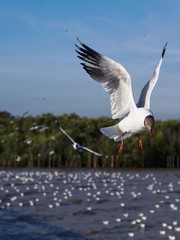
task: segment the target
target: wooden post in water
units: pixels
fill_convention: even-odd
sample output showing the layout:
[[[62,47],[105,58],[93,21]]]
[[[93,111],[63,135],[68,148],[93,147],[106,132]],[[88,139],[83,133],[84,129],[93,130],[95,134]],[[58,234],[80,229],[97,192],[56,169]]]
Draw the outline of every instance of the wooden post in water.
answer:
[[[141,156],[141,168],[144,168],[144,159],[142,155]]]
[[[81,155],[79,155],[77,156],[78,160],[78,167],[81,168],[82,164],[82,160]]]
[[[176,161],[177,165],[176,163],[176,166],[178,169],[180,166],[180,161],[179,156],[177,156]]]
[[[91,167],[91,154],[88,154],[87,163],[86,162],[86,167],[89,168]]]
[[[167,156],[166,160],[167,158],[167,168],[171,168],[171,156]]]
[[[49,153],[48,164],[48,168],[51,168],[51,155]]]
[[[172,168],[172,156],[169,156],[169,168]]]
[[[29,154],[28,163],[28,167],[33,167],[33,156],[30,146],[29,149]]]
[[[172,168],[176,167],[175,166],[175,156],[173,154],[172,159]]]
[[[68,168],[69,164],[68,165],[69,161],[69,158],[67,158],[65,162],[65,168]]]
[[[62,155],[60,154],[58,158],[58,168],[62,167],[61,166],[61,163]]]
[[[102,167],[105,168],[106,168],[108,164],[107,165],[108,159],[108,157],[107,156],[103,156],[102,159]]]
[[[169,168],[171,168],[171,156],[169,156]]]
[[[114,157],[115,156],[111,155],[111,168],[114,168]]]
[[[97,168],[97,160],[95,156],[94,155],[93,162],[93,167],[96,168]]]
[[[115,157],[115,168],[118,168],[119,166],[119,156],[117,154]]]

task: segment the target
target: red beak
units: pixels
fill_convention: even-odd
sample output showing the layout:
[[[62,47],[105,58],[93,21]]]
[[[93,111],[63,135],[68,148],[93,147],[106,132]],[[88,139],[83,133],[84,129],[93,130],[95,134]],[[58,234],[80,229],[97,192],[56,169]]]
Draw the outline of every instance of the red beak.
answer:
[[[150,129],[149,132],[150,138],[152,135],[152,129]]]

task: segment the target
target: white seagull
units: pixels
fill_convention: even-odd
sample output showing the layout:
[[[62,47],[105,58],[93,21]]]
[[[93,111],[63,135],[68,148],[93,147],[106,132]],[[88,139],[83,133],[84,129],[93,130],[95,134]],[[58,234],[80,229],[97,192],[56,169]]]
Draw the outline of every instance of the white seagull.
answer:
[[[72,145],[74,149],[79,151],[80,152],[87,151],[97,156],[102,156],[102,154],[96,152],[88,148],[81,145],[74,141],[66,131],[62,128],[57,120],[56,121],[56,122],[61,132],[67,136],[72,143]]]
[[[122,140],[119,150],[120,154],[123,150],[124,144],[124,139],[133,135],[137,135],[139,142],[139,149],[142,150],[143,146],[142,141],[139,136],[142,131],[147,130],[151,136],[155,121],[152,111],[150,109],[150,100],[151,94],[158,79],[162,62],[166,50],[167,42],[165,45],[162,52],[159,62],[155,68],[152,78],[148,81],[142,90],[137,105],[134,100],[131,82],[131,78],[129,74],[125,68],[120,64],[105,56],[93,50],[83,43],[78,39],[81,46],[75,45],[77,49],[76,50],[80,59],[83,60],[82,66],[91,77],[95,80],[101,84],[105,91],[110,94],[110,100],[112,119],[120,119],[119,123],[110,127],[100,128],[100,131],[105,135],[117,142]]]

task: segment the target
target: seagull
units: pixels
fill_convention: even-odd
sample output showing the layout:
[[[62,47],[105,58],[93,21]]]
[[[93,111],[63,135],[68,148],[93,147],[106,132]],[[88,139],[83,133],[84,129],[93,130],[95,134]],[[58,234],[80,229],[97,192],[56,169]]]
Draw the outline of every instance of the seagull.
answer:
[[[83,61],[81,64],[87,73],[96,81],[100,83],[105,91],[110,94],[110,99],[111,111],[112,119],[120,119],[119,123],[108,127],[100,128],[100,131],[105,135],[116,142],[121,141],[119,152],[122,153],[124,146],[124,139],[131,136],[136,135],[139,141],[139,149],[142,150],[143,144],[139,134],[147,129],[151,137],[155,121],[153,114],[150,108],[150,104],[151,94],[158,79],[162,62],[166,50],[167,42],[164,46],[162,52],[159,62],[155,68],[153,75],[150,80],[146,83],[141,92],[138,103],[135,103],[133,95],[131,79],[130,75],[124,67],[119,63],[95,51],[83,43],[77,38],[79,45],[75,44],[77,53],[79,58]]]
[[[96,152],[88,148],[81,145],[73,140],[69,134],[62,128],[57,120],[56,121],[56,122],[61,132],[67,136],[72,143],[72,145],[74,149],[79,151],[80,152],[87,151],[97,156],[102,156],[102,154]]]

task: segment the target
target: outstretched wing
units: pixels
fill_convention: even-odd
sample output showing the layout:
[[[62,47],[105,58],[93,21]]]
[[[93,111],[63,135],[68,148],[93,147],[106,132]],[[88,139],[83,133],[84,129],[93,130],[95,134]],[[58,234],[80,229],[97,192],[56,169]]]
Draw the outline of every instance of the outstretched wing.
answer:
[[[155,68],[152,78],[148,81],[142,90],[140,96],[138,103],[137,102],[137,107],[143,107],[147,109],[150,109],[150,100],[152,92],[158,79],[162,62],[166,49],[167,43],[166,43],[163,49],[160,60],[158,64]]]
[[[92,150],[77,143],[72,139],[60,125],[58,121],[56,119],[55,123],[56,122],[60,130],[70,139],[73,144],[74,149],[78,150],[79,151],[83,151],[84,150],[89,151],[89,152],[94,154],[98,156],[102,156],[103,155]]]
[[[61,132],[66,135],[73,144],[76,143],[69,135],[60,125],[58,121],[56,119],[56,122]]]
[[[82,146],[81,146],[83,149],[97,156],[102,156],[102,154],[96,152],[86,147]]]
[[[82,66],[91,77],[95,80],[101,84],[105,91],[111,94],[110,97],[111,110],[112,118],[114,119],[118,118],[122,118],[130,112],[134,108],[136,108],[136,104],[135,104],[132,91],[131,80],[130,75],[122,65],[105,56],[104,56],[90,48],[78,40],[81,46],[75,45],[77,47],[76,52],[78,53],[78,57],[83,61]]]

